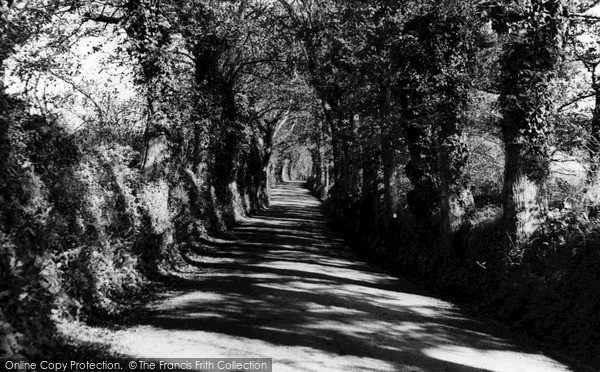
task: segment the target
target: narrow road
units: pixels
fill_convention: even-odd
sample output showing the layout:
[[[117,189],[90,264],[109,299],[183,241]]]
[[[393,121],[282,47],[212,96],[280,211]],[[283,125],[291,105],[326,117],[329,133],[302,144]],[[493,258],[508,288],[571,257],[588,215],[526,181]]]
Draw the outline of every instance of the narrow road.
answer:
[[[117,332],[112,348],[121,354],[138,357],[228,357],[273,358],[275,371],[507,371],[569,371],[567,367],[539,353],[507,341],[494,327],[464,316],[450,303],[414,293],[410,286],[369,264],[360,262],[339,237],[329,228],[318,201],[297,184],[287,184],[273,190],[272,208],[246,221],[234,231],[232,240],[218,243],[213,257],[191,257],[199,268],[184,287],[169,293],[152,308],[150,317],[138,325]]]

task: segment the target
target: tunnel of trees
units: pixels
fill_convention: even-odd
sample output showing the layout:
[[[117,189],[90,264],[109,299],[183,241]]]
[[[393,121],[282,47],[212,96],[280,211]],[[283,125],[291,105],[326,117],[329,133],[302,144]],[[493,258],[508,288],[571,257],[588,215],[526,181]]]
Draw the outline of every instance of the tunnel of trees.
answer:
[[[0,354],[34,357],[52,347],[53,323],[60,318],[117,317],[127,306],[132,294],[146,291],[149,282],[167,279],[185,262],[186,251],[203,252],[208,241],[225,233],[247,215],[269,207],[270,188],[281,182],[304,181],[361,255],[385,264],[387,269],[449,294],[528,333],[586,356],[600,355],[600,74],[600,7],[593,0],[358,0],[348,1],[326,0],[96,0],[0,0]]]

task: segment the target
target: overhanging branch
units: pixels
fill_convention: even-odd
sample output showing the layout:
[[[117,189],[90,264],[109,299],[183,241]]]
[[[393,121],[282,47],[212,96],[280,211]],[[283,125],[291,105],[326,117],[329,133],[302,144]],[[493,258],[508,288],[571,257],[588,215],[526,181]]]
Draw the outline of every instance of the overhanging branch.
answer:
[[[114,24],[118,24],[122,21],[122,17],[117,17],[109,16],[101,14],[86,13],[83,15],[84,19],[93,21],[101,23]]]
[[[557,108],[557,112],[561,112],[570,106],[574,105],[582,100],[590,98],[595,96],[597,94],[595,93],[586,93],[588,94],[583,94],[576,97],[572,100],[564,104]]]

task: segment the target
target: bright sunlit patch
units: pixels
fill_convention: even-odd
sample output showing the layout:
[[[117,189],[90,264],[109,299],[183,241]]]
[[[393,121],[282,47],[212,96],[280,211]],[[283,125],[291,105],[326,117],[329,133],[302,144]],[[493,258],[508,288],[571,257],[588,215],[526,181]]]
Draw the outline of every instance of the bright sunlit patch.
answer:
[[[496,372],[520,372],[543,371],[547,372],[570,371],[567,367],[561,365],[542,355],[529,354],[511,351],[493,350],[483,350],[461,346],[455,346],[447,345],[424,349],[423,353],[429,357],[470,367],[483,369]]]
[[[440,318],[440,315],[443,315],[443,309],[426,307],[414,306],[410,307],[408,307],[411,311],[423,316],[428,317],[436,318]]]
[[[364,311],[359,310],[345,307],[333,306],[326,306],[316,303],[307,303],[305,306],[305,311],[309,312],[312,314],[329,315],[327,314],[340,315],[364,315],[369,314]],[[370,324],[375,323],[371,321]]]
[[[453,306],[449,303],[430,297],[402,292],[391,292],[387,290],[351,284],[347,284],[330,290],[330,291],[340,295],[366,295],[370,297],[370,303],[376,305],[388,308],[400,308],[412,310],[421,314],[429,316],[434,314],[437,318],[446,315],[453,315],[448,312],[453,311]],[[427,311],[433,309],[433,313]]]
[[[216,293],[204,292],[196,291],[198,292],[194,292],[171,298],[163,304],[169,307],[177,307],[188,304],[194,302],[202,303],[203,302],[211,302],[222,301],[224,298],[224,296]]]
[[[410,334],[418,334],[418,333],[423,331],[423,326],[413,322],[402,322],[399,324],[395,324],[394,323],[393,328],[396,332]]]
[[[225,318],[225,315],[220,313],[212,312],[206,311],[208,312],[192,312],[181,315],[183,318],[190,319],[212,318]],[[158,316],[158,318],[164,317],[162,318],[169,318],[169,316],[168,316]]]
[[[369,272],[363,272],[355,269],[337,268],[328,267],[325,271],[322,265],[309,263],[295,262],[293,268],[294,271],[323,275],[324,279],[328,279],[332,281],[336,281],[340,279],[350,280],[367,284],[379,284],[383,282],[387,283],[394,279],[385,275],[379,275]],[[285,261],[272,261],[268,263],[261,263],[252,266],[266,268],[286,270],[290,268],[289,262]],[[282,245],[282,247],[292,249],[293,246]],[[371,293],[371,287],[367,290]],[[356,285],[354,287],[360,287],[362,286]],[[345,284],[343,287],[347,287]]]
[[[279,290],[283,291],[300,293],[305,292],[309,292],[309,291],[303,288],[298,288],[294,286],[289,283],[283,284],[282,284],[260,283],[256,284],[254,284],[254,287],[257,287],[270,289]]]

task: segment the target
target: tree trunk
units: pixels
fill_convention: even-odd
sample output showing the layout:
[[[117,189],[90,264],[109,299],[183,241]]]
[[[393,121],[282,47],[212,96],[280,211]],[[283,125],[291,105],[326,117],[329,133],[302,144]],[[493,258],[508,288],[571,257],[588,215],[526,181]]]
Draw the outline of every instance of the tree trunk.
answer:
[[[381,154],[378,148],[372,145],[364,146],[362,156],[362,186],[361,195],[362,203],[360,228],[364,231],[371,231],[378,226],[379,218],[379,209],[378,196],[380,180],[379,173]]]
[[[0,55],[0,94],[4,94],[5,86],[4,82],[5,76],[5,70],[4,61],[2,57]],[[1,51],[0,51],[1,54],[3,52]]]
[[[330,186],[330,175],[329,166],[327,162],[323,161],[322,168],[322,193],[321,198],[326,198],[329,192]]]
[[[352,163],[352,157],[351,153],[350,144],[347,136],[343,135],[340,140],[341,154],[341,159],[340,159],[342,171],[341,188],[340,192],[344,196],[348,196],[352,194],[354,183],[354,175]]]
[[[344,184],[345,174],[344,170],[346,169],[344,162],[343,139],[340,138],[341,136],[340,130],[338,128],[336,123],[332,123],[331,131],[332,133],[331,140],[332,144],[333,160],[333,189],[335,197],[344,195]]]
[[[438,181],[435,156],[435,147],[432,141],[431,128],[422,123],[408,123],[406,130],[406,140],[408,147],[409,155],[409,159],[405,168],[406,175],[413,185],[413,189],[407,193],[407,203],[413,214],[417,219],[423,228],[430,225],[432,217],[439,203],[439,198]]]
[[[263,151],[262,160],[261,158],[262,164],[260,179],[260,183],[259,198],[260,207],[268,207],[270,203],[270,188],[271,184],[270,179],[270,168],[272,152],[270,146]]]
[[[359,115],[350,115],[348,122],[349,125],[346,130],[346,134],[344,142],[345,154],[347,160],[348,172],[346,190],[347,194],[356,196],[360,195],[361,187],[361,183],[362,161],[360,161],[361,151],[358,139],[359,120]]]
[[[396,151],[391,137],[388,132],[381,135],[382,160],[383,172],[384,200],[383,223],[385,226],[389,226],[397,212],[398,204],[398,187],[397,182],[398,176]]]
[[[591,189],[593,189],[600,186],[600,112],[600,87],[595,87],[595,106],[591,123],[591,130],[589,144],[588,142],[589,168],[587,178],[588,184]]]
[[[290,160],[288,160],[285,169],[285,176],[287,181],[295,181],[292,176],[292,161]]]
[[[440,245],[443,257],[448,257],[451,253],[452,245],[455,233],[461,228],[466,210],[473,205],[473,197],[470,190],[468,178],[466,172],[470,153],[466,137],[462,133],[461,115],[466,109],[466,87],[450,87],[450,91],[446,94],[445,101],[440,107],[441,121],[438,125],[438,131],[437,142],[440,201]]]
[[[514,39],[505,45],[502,61],[502,74],[500,103],[503,116],[501,123],[505,148],[505,167],[503,192],[504,206],[503,223],[507,248],[518,259],[521,245],[529,240],[534,231],[545,221],[547,199],[545,188],[549,173],[550,158],[548,144],[548,135],[551,131],[550,116],[552,112],[552,103],[549,91],[560,59],[560,44],[562,6],[560,0],[532,0],[531,13],[521,14],[525,24],[523,29],[510,35]]]
[[[587,177],[586,197],[589,204],[588,209],[588,218],[600,218],[600,87],[594,81],[595,97],[595,107],[593,113],[591,124],[590,137],[588,143],[588,147],[589,167]]]
[[[335,184],[335,193],[338,197],[345,198],[359,193],[360,189],[360,168],[353,144],[356,137],[354,119],[346,121],[342,119],[338,118],[332,126],[332,143],[334,158]]]
[[[275,182],[275,184],[279,184],[284,182],[284,177],[283,179],[284,173],[284,165],[283,161],[279,161],[277,164],[277,165],[274,170]]]
[[[313,181],[313,191],[316,192],[319,198],[323,198],[326,194],[323,192],[326,188],[325,179],[325,164],[323,144],[324,144],[323,128],[323,122],[317,121],[314,129],[313,140],[315,147],[311,152],[313,167],[312,173]]]
[[[333,190],[335,198],[345,198],[348,194],[348,189],[350,174],[349,172],[348,145],[347,139],[345,134],[346,128],[335,107],[333,104],[326,103],[324,106],[324,113],[331,130],[331,141],[333,156]]]

